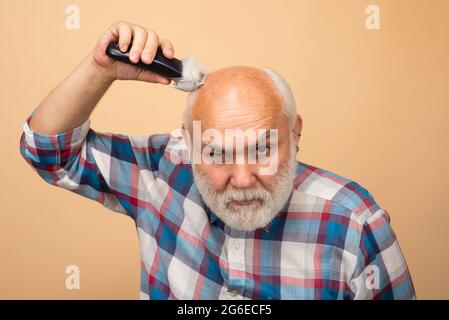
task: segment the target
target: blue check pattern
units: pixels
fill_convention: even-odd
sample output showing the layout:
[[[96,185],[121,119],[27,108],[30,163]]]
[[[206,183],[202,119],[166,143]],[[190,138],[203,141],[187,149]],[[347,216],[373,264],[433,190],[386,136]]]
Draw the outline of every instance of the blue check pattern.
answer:
[[[288,201],[276,217],[264,228],[249,232],[236,231],[225,225],[204,203],[194,183],[190,164],[172,161],[170,145],[176,145],[180,141],[171,134],[157,134],[141,137],[97,132],[90,128],[90,120],[73,130],[53,135],[44,135],[31,131],[29,123],[33,113],[24,121],[19,152],[44,181],[91,199],[113,211],[127,215],[136,222],[141,255],[141,279],[140,298],[145,299],[415,299],[415,291],[408,268],[391,225],[389,213],[378,206],[372,195],[358,183],[318,167],[297,161],[294,187]]]

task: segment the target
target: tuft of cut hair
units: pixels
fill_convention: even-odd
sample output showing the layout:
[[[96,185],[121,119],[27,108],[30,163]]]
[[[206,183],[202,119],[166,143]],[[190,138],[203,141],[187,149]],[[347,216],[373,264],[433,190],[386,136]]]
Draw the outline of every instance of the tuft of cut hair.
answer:
[[[197,59],[194,56],[190,55],[183,60],[183,65],[182,78],[185,80],[192,80],[196,82],[200,82],[205,76],[207,72],[207,65],[199,63]]]

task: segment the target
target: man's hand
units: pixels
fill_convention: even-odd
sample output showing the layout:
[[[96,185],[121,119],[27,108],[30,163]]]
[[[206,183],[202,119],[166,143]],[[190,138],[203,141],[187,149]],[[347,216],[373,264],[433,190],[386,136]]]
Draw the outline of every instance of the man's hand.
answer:
[[[31,129],[41,134],[55,134],[75,128],[87,120],[100,99],[115,80],[139,80],[154,83],[169,84],[170,80],[163,76],[141,68],[111,59],[106,53],[107,46],[112,42],[118,42],[121,51],[127,51],[128,46],[131,46],[131,53],[135,53],[129,58],[136,64],[140,59],[145,63],[151,63],[156,55],[157,49],[160,46],[165,56],[170,59],[174,57],[174,48],[168,40],[159,39],[157,34],[140,26],[122,22],[117,22],[111,26],[99,40],[94,49],[83,60],[81,64],[52,91],[47,95],[38,107],[29,124]]]
[[[125,22],[116,22],[107,30],[99,40],[91,55],[92,62],[103,75],[113,80],[139,80],[153,83],[170,84],[170,79],[150,71],[117,61],[106,55],[107,46],[112,42],[118,42],[121,51],[126,52],[131,45],[130,60],[134,63],[141,61],[149,65],[153,60],[160,45],[165,57],[171,59],[174,57],[174,49],[172,45],[168,40],[162,39],[152,30],[148,30],[141,26]]]

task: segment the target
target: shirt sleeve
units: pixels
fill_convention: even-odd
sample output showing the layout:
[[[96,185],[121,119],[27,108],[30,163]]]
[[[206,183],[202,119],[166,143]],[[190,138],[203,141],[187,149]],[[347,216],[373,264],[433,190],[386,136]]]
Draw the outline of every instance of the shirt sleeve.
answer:
[[[396,300],[405,300],[416,299],[415,290],[409,270],[390,222],[390,217],[387,211],[379,208],[376,212],[368,217],[361,228],[361,233],[356,266],[352,277],[350,286],[355,295],[353,299]]]
[[[47,135],[33,132],[29,126],[29,122],[35,111],[34,109],[23,125],[23,132],[20,139],[20,152],[24,158],[38,174],[48,183],[71,191],[98,202],[113,211],[126,214],[136,219],[139,209],[139,189],[143,189],[142,184],[146,183],[147,188],[154,181],[162,146],[156,147],[151,145],[154,138],[150,136],[140,137],[133,143],[131,137],[122,134],[102,133],[97,132],[90,128],[90,120],[71,130],[57,134]],[[145,174],[140,176],[139,165],[144,168]],[[138,154],[134,153],[138,148]]]

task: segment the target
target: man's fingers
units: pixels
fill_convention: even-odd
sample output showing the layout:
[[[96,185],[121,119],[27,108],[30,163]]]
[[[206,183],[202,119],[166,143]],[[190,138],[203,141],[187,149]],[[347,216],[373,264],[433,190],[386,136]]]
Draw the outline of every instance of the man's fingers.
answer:
[[[128,48],[130,43],[131,43],[132,33],[131,27],[128,24],[124,23],[118,23],[115,28],[112,29],[113,32],[115,32],[117,37],[119,41],[119,47],[122,52],[126,52]]]
[[[154,73],[154,80],[159,83],[167,85],[171,83],[171,80],[161,75]]]
[[[174,49],[172,44],[166,39],[161,39],[160,38],[159,43],[163,52],[164,56],[170,59],[172,59],[174,56]]]
[[[131,49],[129,55],[130,59],[133,63],[137,63],[140,60],[141,54],[147,40],[147,34],[146,30],[141,27],[137,26],[136,26],[134,27],[133,28],[133,40]]]
[[[148,31],[147,37],[144,49],[143,48],[142,58],[143,62],[149,64],[153,61],[156,54],[159,42],[159,38],[157,34],[151,31]]]
[[[167,85],[171,83],[171,80],[165,77],[154,72],[148,71],[150,70],[141,69],[136,79],[137,80],[149,82],[154,83],[159,83]]]

